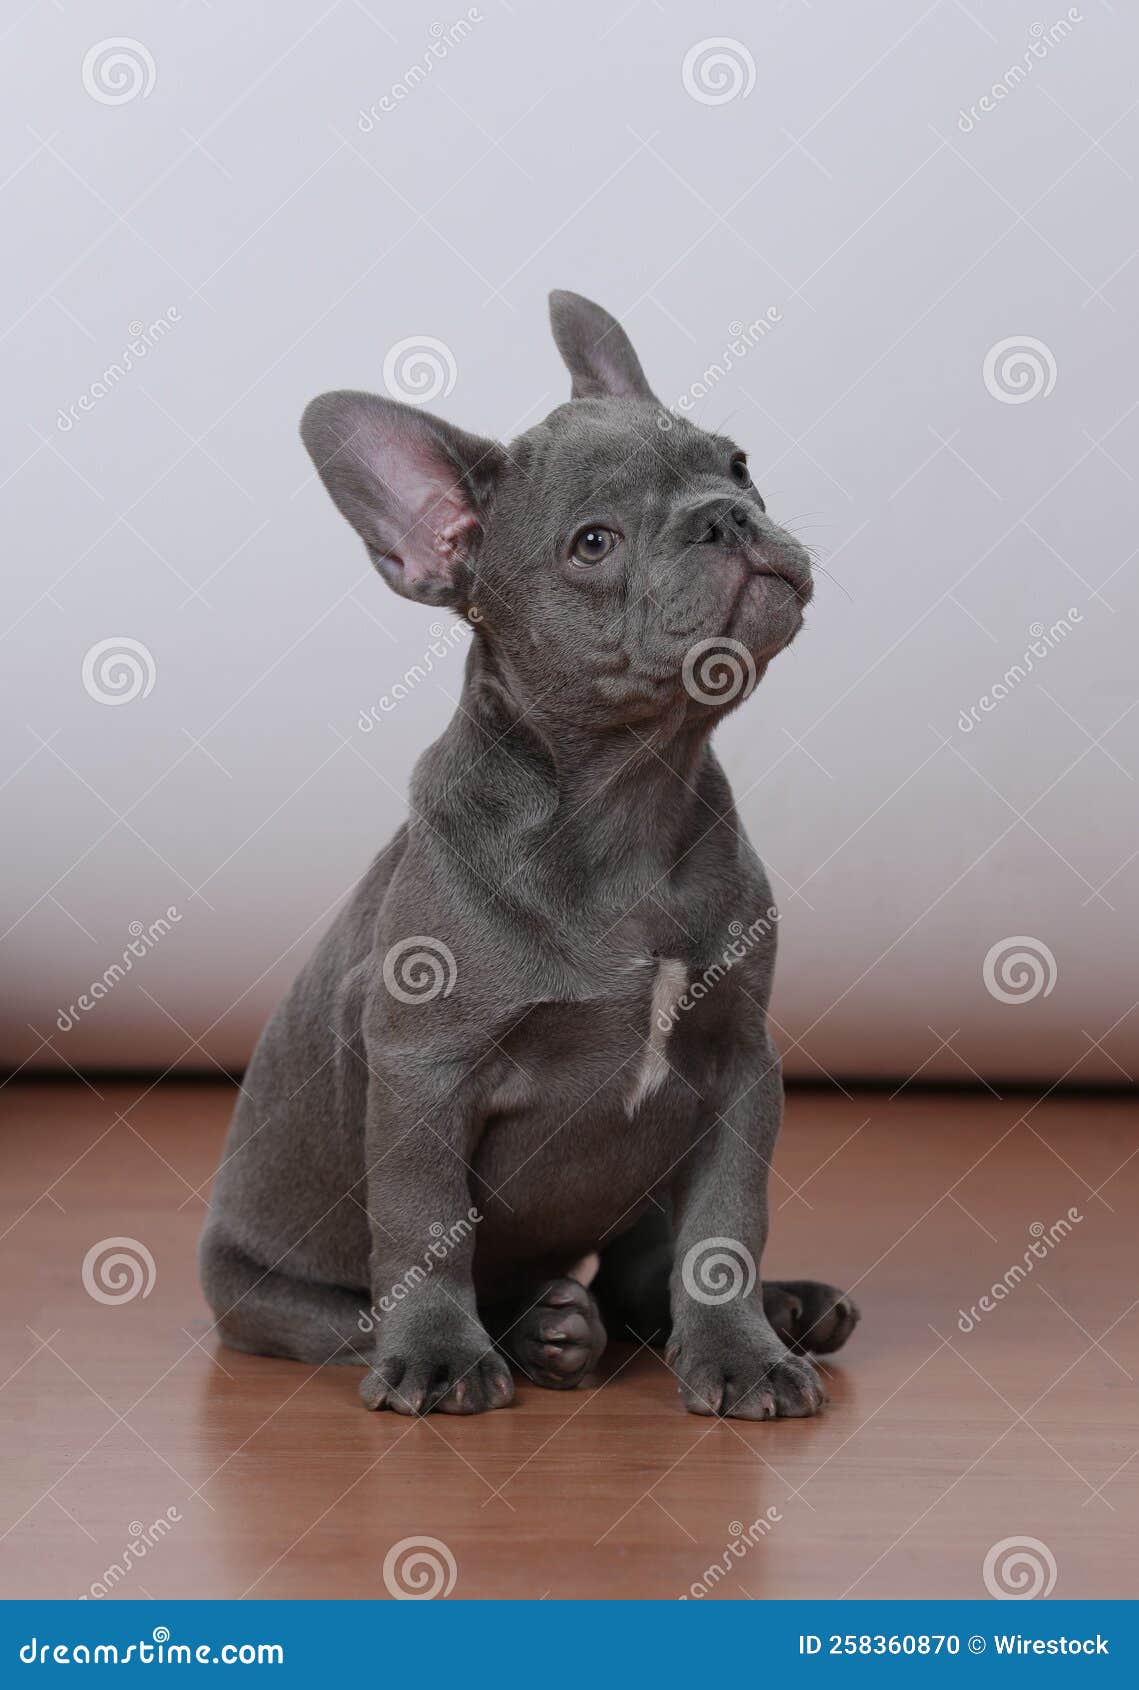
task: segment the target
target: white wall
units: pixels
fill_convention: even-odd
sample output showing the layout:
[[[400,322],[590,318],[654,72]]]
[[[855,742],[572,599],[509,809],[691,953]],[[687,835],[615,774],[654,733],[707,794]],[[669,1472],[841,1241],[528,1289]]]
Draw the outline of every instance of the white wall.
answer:
[[[546,290],[568,285],[621,315],[661,396],[675,402],[748,324],[770,310],[779,321],[693,411],[743,441],[771,509],[820,549],[828,568],[806,633],[721,735],[720,749],[785,911],[777,1010],[794,1072],[1117,1078],[1137,1060],[1136,516],[1137,18],[1089,0],[1054,44],[1031,33],[1055,18],[1036,4],[666,5],[483,0],[470,33],[367,130],[357,115],[394,87],[462,8],[358,2],[157,8],[121,0],[17,15],[5,47],[16,74],[3,110],[5,538],[5,1059],[96,1064],[239,1063],[337,901],[402,817],[408,771],[451,712],[462,660],[456,651],[370,734],[357,721],[423,654],[432,617],[391,597],[312,476],[295,428],[306,399],[333,385],[382,386],[385,354],[406,337],[436,337],[454,358],[455,386],[435,407],[479,432],[517,433],[567,393],[545,323]],[[685,55],[705,33],[741,42],[755,66],[751,90],[713,105],[684,87]],[[1022,934],[1055,957],[1055,987],[1017,1004],[997,1001],[981,979],[989,949]],[[154,660],[150,693],[110,708],[84,689],[85,653],[125,635]],[[57,1016],[124,951],[132,921],[148,924],[173,905],[182,917],[112,993],[61,1033]],[[151,55],[154,87],[113,105],[84,55],[108,37],[131,37]],[[1037,340],[1047,393],[1002,403],[983,379],[990,348]],[[1072,629],[998,708],[964,733],[961,716],[1061,616]],[[168,313],[168,331],[106,395],[68,415],[138,331]],[[1034,43],[1032,67],[973,120],[962,118]]]

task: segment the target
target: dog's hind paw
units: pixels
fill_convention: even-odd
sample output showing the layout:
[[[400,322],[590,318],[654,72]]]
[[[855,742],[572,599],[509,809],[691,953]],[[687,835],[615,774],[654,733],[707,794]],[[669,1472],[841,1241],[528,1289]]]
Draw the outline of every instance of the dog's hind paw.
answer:
[[[764,1312],[773,1328],[786,1345],[796,1353],[830,1354],[840,1349],[852,1334],[861,1316],[853,1299],[833,1286],[813,1281],[777,1282],[765,1281],[763,1285]]]
[[[595,1367],[608,1341],[596,1301],[591,1292],[577,1281],[568,1277],[551,1280],[503,1335],[502,1346],[530,1381],[550,1389],[570,1389],[578,1385]]]

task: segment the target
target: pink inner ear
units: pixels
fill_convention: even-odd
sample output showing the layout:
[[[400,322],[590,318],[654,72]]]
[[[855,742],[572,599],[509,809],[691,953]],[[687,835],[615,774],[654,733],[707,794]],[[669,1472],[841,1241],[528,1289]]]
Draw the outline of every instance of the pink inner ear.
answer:
[[[461,560],[465,557],[471,535],[478,526],[477,518],[469,512],[464,512],[435,531],[435,551],[449,565]]]
[[[410,583],[445,578],[465,556],[472,531],[478,527],[477,518],[458,497],[442,495],[438,483],[432,485],[409,526],[400,551],[404,565],[405,580]]]
[[[456,483],[453,469],[429,456],[425,461],[415,455],[390,469],[406,524],[397,551],[403,561],[405,582],[412,584],[446,577],[465,554],[470,535],[479,524]]]

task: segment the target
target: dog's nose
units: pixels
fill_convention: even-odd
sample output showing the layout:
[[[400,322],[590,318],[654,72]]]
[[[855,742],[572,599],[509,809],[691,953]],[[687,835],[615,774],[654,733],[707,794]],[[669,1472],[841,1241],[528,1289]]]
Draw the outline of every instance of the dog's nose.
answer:
[[[759,526],[752,508],[745,503],[726,500],[714,500],[703,505],[691,516],[688,537],[690,544],[708,544],[724,549],[736,549],[759,538]]]

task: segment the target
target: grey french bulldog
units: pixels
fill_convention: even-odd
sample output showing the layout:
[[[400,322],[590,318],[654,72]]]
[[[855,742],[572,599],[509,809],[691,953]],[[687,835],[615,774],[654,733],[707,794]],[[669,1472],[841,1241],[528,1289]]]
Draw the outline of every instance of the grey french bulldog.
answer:
[[[818,1413],[825,1393],[807,1353],[837,1350],[859,1318],[852,1301],[827,1284],[760,1282],[770,1162],[782,1114],[782,1070],[767,1025],[777,921],[766,873],[743,832],[710,735],[798,631],[813,589],[807,552],[771,519],[736,444],[668,412],[652,394],[630,340],[611,314],[572,292],[551,295],[552,334],[572,376],[572,399],[506,447],[417,409],[363,392],[328,393],[308,405],[300,432],[329,493],[394,591],[464,617],[473,629],[458,711],[413,772],[408,819],[373,864],[264,1031],[240,1092],[200,1249],[203,1284],[223,1341],[240,1351],[367,1366],[360,1393],[369,1409],[471,1413],[507,1405],[515,1395],[510,1361],[538,1385],[571,1388],[595,1368],[610,1332],[661,1346],[688,1410],[757,1420]]]

